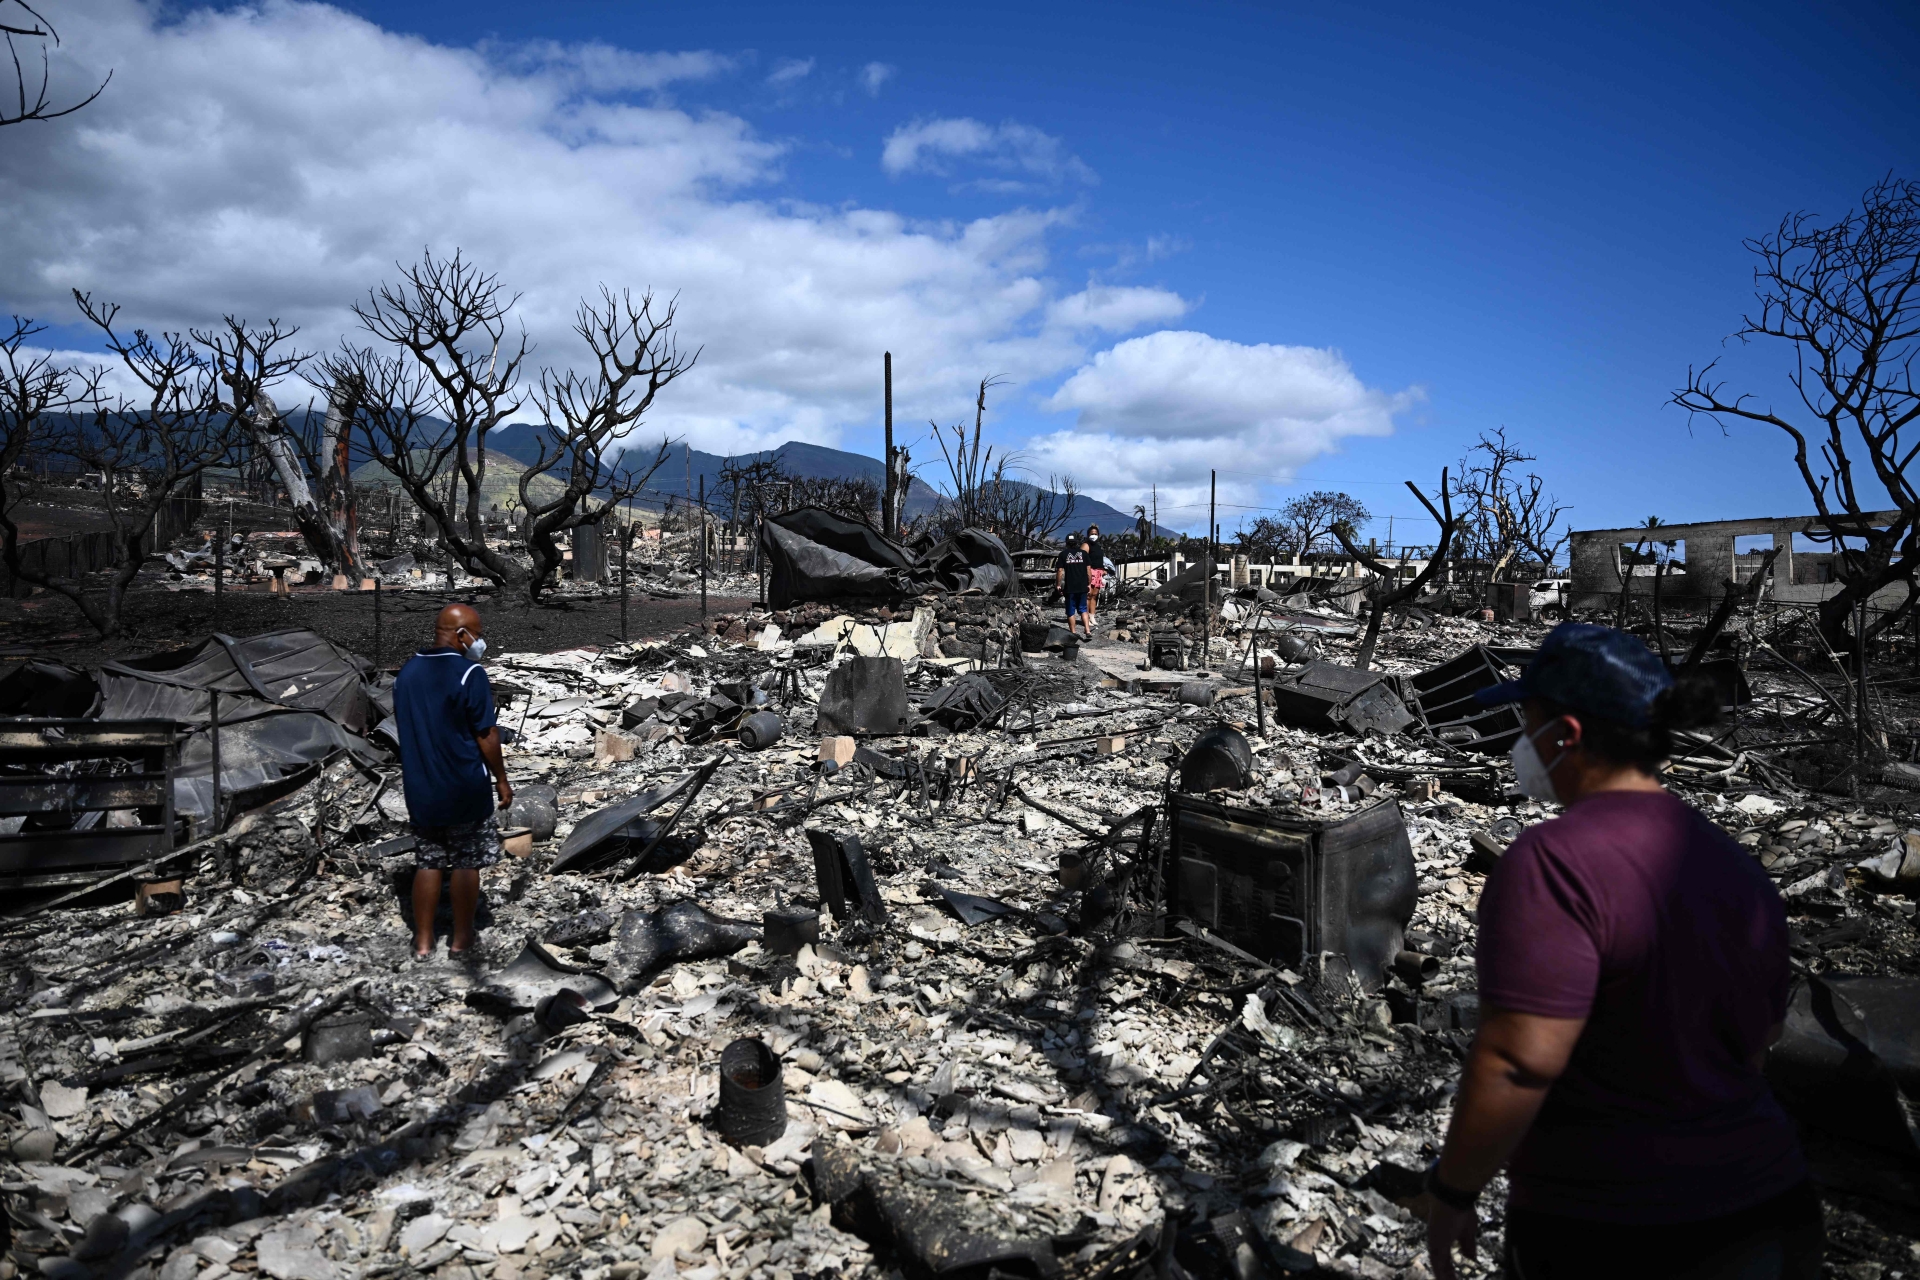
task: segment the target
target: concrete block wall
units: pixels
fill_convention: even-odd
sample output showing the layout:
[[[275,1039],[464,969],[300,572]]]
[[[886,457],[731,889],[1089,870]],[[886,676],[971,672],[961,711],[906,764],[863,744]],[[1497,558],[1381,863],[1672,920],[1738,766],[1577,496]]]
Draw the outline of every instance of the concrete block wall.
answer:
[[[1739,537],[1769,536],[1780,553],[1771,572],[1776,598],[1787,600],[1789,591],[1817,600],[1833,593],[1833,585],[1798,581],[1810,577],[1829,556],[1817,553],[1799,556],[1801,564],[1796,567],[1792,536],[1820,528],[1816,516],[1707,522],[1660,527],[1658,538],[1683,542],[1682,574],[1666,577],[1661,591],[1676,602],[1696,606],[1718,597],[1727,582],[1735,579],[1735,543]],[[1574,531],[1570,537],[1571,607],[1577,610],[1606,608],[1618,599],[1622,584],[1621,548],[1638,545],[1648,532],[1643,527]],[[1652,576],[1634,576],[1631,588],[1634,595],[1650,595],[1654,585]],[[1899,517],[1899,512],[1870,512],[1866,518],[1874,527],[1884,527]]]

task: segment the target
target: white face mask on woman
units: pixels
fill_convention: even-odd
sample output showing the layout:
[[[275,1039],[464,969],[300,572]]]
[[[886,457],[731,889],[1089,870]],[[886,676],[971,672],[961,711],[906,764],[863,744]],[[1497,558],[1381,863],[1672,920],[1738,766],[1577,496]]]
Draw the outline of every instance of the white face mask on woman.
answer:
[[[1529,798],[1549,803],[1560,803],[1552,780],[1551,769],[1559,764],[1566,754],[1564,746],[1551,764],[1542,760],[1532,735],[1523,733],[1510,750],[1510,760],[1515,770],[1516,784],[1520,792]]]

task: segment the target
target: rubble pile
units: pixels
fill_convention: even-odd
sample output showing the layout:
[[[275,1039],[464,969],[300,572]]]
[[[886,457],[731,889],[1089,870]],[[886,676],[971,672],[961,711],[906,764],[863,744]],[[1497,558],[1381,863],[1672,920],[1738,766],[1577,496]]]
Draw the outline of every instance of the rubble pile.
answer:
[[[1537,642],[1540,630],[1428,616],[1388,624],[1377,666],[1410,726],[1387,736],[1290,712],[1284,688],[1256,708],[1246,647],[1280,659],[1263,683],[1351,661],[1353,621],[1306,601],[1241,600],[1215,618],[1211,671],[1155,669],[1141,640],[1061,646],[1034,600],[938,593],[875,607],[810,604],[711,619],[704,632],[623,646],[489,657],[516,801],[502,825],[525,829],[531,851],[488,870],[474,956],[411,959],[410,843],[396,765],[343,754],[228,828],[160,914],[71,906],[11,924],[0,996],[10,1274],[327,1277],[396,1275],[787,1280],[834,1276],[1420,1275],[1427,1268],[1417,1184],[1439,1146],[1475,1019],[1473,914],[1487,870],[1543,806],[1509,797],[1503,762],[1436,732],[1415,678],[1477,645],[1492,653]],[[1741,770],[1675,769],[1673,784],[1756,854],[1788,896],[1802,975],[1920,976],[1913,917],[1920,842],[1907,791],[1864,801],[1754,780]],[[1354,947],[1258,953],[1237,941],[1232,867],[1191,853],[1200,802],[1306,831],[1384,830],[1407,896],[1376,964]],[[1848,1207],[1840,1262],[1897,1266],[1907,1248]]]

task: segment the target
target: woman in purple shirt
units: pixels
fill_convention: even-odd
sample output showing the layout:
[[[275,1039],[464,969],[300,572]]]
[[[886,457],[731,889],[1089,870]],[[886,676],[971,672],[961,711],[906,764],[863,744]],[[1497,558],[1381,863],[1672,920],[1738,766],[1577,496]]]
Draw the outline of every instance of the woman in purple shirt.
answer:
[[[1477,1194],[1503,1165],[1509,1176],[1506,1271],[1515,1280],[1575,1280],[1605,1276],[1810,1280],[1821,1271],[1822,1220],[1795,1131],[1760,1074],[1767,1047],[1781,1034],[1790,978],[1784,909],[1775,887],[1749,854],[1659,782],[1672,731],[1710,722],[1718,698],[1697,676],[1679,682],[1637,638],[1608,628],[1570,622],[1553,629],[1519,681],[1483,692],[1483,702],[1523,702],[1527,729],[1512,751],[1518,786],[1529,796],[1566,806],[1561,816],[1525,831],[1502,856],[1481,897],[1476,957],[1483,1014],[1461,1081],[1444,1153],[1428,1173],[1430,1255],[1436,1280],[1453,1280],[1453,1245],[1472,1257]]]

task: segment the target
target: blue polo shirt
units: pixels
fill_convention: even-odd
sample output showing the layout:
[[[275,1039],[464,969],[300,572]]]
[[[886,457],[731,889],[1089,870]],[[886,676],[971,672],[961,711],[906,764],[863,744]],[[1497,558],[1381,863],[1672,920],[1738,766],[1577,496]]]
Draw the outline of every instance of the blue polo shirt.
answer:
[[[404,793],[412,823],[423,826],[448,826],[482,821],[494,811],[494,792],[490,775],[475,740],[497,724],[491,685],[483,668],[450,646],[421,648],[399,671],[392,693],[402,755]]]

